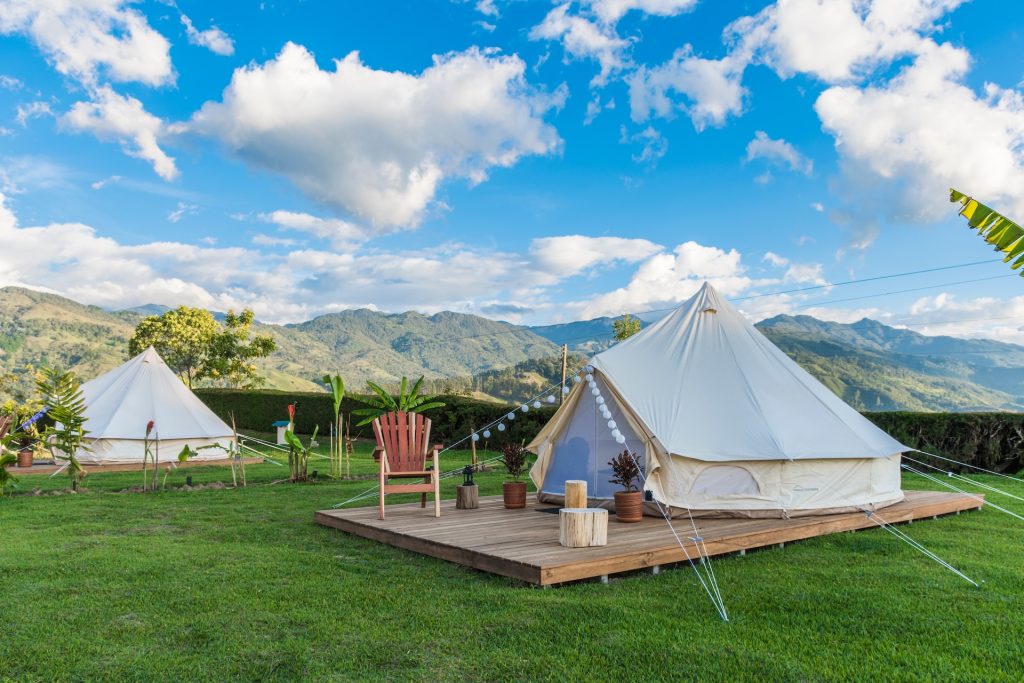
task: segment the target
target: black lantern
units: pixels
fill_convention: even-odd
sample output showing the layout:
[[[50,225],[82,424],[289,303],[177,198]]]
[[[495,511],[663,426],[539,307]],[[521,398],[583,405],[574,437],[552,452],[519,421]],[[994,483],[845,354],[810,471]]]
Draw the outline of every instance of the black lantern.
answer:
[[[473,469],[472,465],[468,465],[463,469],[464,481],[463,486],[470,486],[474,485],[473,478]]]

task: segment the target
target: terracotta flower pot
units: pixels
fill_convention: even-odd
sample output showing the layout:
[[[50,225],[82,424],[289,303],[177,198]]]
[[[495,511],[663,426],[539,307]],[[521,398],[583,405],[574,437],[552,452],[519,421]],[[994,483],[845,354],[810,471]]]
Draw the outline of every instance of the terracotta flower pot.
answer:
[[[25,449],[18,452],[17,461],[17,466],[20,468],[28,468],[33,466],[33,449]]]
[[[621,523],[632,523],[641,522],[643,515],[643,493],[638,491],[630,492],[620,492],[614,494],[616,520]]]
[[[518,509],[525,508],[527,488],[525,482],[505,482],[503,485],[503,496],[505,509]]]

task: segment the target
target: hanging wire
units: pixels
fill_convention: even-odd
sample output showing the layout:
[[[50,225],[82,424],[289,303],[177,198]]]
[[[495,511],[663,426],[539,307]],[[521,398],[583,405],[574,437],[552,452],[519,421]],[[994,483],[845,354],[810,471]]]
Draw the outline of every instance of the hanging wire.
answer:
[[[867,518],[899,539],[907,543],[942,566],[959,576],[974,586],[980,589],[980,584],[969,577],[961,571],[916,540],[883,519],[874,511],[868,508],[861,508],[865,513]]]
[[[1024,502],[1024,498],[1010,493],[984,483],[976,481],[951,471],[903,455],[901,459],[911,461],[918,465],[926,467],[943,473],[950,477],[971,485],[979,487],[995,493],[997,493],[1019,501]]]
[[[691,540],[707,576],[701,573],[697,563],[692,558],[685,544],[677,532],[672,521],[671,517],[659,501],[652,494],[652,500],[666,522],[673,536],[696,574],[701,585],[707,593],[720,617],[725,621],[729,620],[727,610],[723,600],[712,568],[711,557],[708,553],[703,538],[697,528],[691,512],[687,509],[694,534]],[[644,469],[640,464],[632,450],[627,446],[624,450],[633,462],[646,489],[647,478]],[[602,393],[596,380],[592,380],[595,399],[602,397]],[[586,369],[591,370],[591,366],[587,365]],[[606,405],[605,402],[598,405]]]
[[[942,480],[939,478],[901,463],[901,467],[906,470],[914,473],[949,489],[967,496],[980,503],[984,506],[988,506],[1011,516],[1021,521],[1024,521],[1024,517],[1012,511],[1002,507],[983,498],[962,489]]]
[[[934,458],[959,465],[1011,480],[1020,483],[1024,481],[1020,478],[991,470],[965,462],[961,462],[953,459],[918,449],[910,449],[914,452],[920,453],[926,456]]]

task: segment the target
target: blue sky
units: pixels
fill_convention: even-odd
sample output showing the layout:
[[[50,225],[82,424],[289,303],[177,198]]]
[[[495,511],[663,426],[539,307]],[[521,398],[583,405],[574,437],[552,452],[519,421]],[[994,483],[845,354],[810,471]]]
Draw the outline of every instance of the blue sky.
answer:
[[[1023,9],[993,0],[792,0],[775,3],[674,0],[331,2],[164,2],[0,0],[0,240],[0,284],[30,285],[110,308],[153,303],[253,309],[265,321],[290,322],[349,307],[462,311],[525,323],[546,323],[664,308],[689,296],[705,278],[733,298],[989,259],[993,253],[959,221],[945,194],[951,184],[1018,217],[1024,215],[1024,96],[1020,93]],[[983,335],[1024,342],[1022,284],[1000,263],[990,263],[876,282],[745,299],[739,306],[754,319],[788,311],[850,322],[866,315],[932,334]]]

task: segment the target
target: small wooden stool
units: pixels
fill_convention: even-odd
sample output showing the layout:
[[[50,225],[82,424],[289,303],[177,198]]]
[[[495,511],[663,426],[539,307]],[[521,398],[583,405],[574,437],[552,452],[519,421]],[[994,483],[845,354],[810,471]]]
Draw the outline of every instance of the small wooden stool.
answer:
[[[607,545],[608,511],[600,508],[564,508],[559,511],[559,542],[563,547],[578,548]]]
[[[457,485],[456,509],[478,509],[479,505],[479,500],[478,487],[475,483],[470,485]]]
[[[586,508],[588,504],[587,482],[584,480],[567,480],[565,483],[564,508]]]

